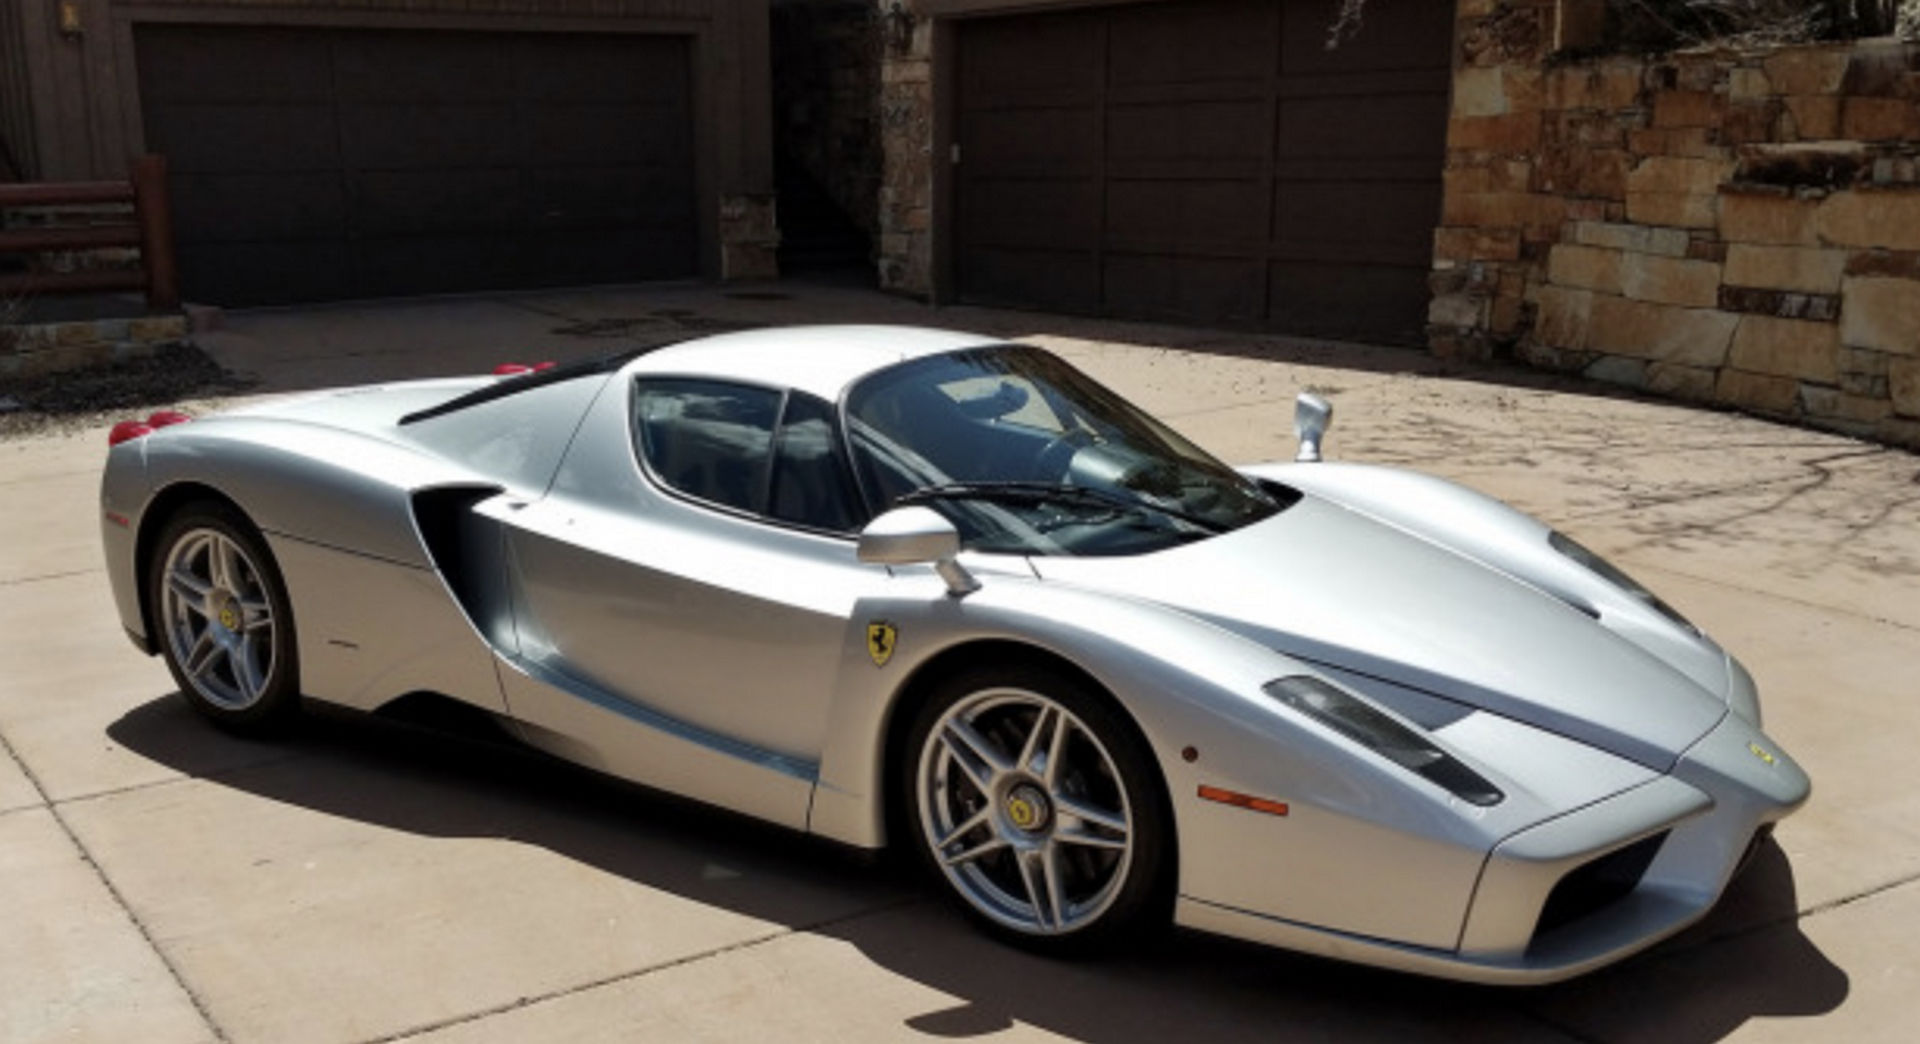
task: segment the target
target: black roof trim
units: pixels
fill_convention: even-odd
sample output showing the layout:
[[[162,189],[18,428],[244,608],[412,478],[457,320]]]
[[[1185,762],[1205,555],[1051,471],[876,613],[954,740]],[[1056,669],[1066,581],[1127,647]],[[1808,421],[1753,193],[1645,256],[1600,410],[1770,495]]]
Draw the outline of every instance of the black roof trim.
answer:
[[[656,350],[707,336],[703,334],[680,338],[593,358],[571,362],[540,371],[504,377],[492,383],[433,406],[404,415],[397,422],[399,427],[461,411],[471,407],[575,378],[616,371],[632,360]]]

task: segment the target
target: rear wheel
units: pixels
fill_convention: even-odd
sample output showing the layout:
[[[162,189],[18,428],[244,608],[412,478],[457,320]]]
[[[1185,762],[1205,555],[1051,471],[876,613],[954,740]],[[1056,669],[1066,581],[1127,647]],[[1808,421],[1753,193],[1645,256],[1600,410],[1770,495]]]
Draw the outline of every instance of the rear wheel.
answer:
[[[913,845],[963,908],[995,934],[1031,949],[1079,950],[1139,926],[1161,897],[1172,846],[1168,813],[1151,755],[1133,728],[1083,683],[1058,671],[1031,668],[974,670],[944,681],[917,715],[903,760]]]
[[[299,696],[292,616],[284,584],[269,550],[255,528],[236,510],[220,502],[204,501],[186,505],[163,525],[149,569],[147,589],[164,659],[190,706],[220,725],[239,732],[264,733],[282,727],[298,709]]]

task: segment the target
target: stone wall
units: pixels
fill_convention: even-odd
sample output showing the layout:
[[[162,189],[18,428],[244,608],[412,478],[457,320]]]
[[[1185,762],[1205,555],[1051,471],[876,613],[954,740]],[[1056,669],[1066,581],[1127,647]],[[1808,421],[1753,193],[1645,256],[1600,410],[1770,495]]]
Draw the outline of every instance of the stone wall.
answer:
[[[880,130],[883,156],[878,201],[878,276],[881,289],[924,297],[932,293],[932,201],[931,145],[933,138],[932,21],[921,17],[914,26],[908,46],[899,47],[883,33],[880,97]],[[873,0],[883,13],[892,6],[889,0]]]
[[[182,314],[53,322],[10,322],[0,301],[0,380],[34,378],[86,367],[153,355],[157,346],[186,340],[189,330],[188,319]]]
[[[1885,40],[1748,52],[1681,53],[1654,59],[1541,60],[1561,39],[1550,16],[1535,34],[1500,34],[1496,22],[1519,7],[1510,3],[1474,15],[1465,2],[1441,226],[1436,234],[1431,346],[1442,354],[1478,357],[1509,353],[1534,364],[1695,401],[1731,407],[1920,447],[1920,70],[1920,48]]]
[[[719,278],[728,281],[773,279],[779,275],[777,255],[781,239],[778,229],[776,197],[769,193],[728,195],[721,198],[718,231],[721,260]]]

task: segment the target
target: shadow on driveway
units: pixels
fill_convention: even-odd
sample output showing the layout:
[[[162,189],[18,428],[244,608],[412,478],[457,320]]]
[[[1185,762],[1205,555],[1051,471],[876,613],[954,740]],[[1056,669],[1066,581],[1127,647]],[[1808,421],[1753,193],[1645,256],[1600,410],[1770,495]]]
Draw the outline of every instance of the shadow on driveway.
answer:
[[[1032,956],[985,939],[901,870],[860,860],[832,845],[574,767],[524,748],[317,707],[296,736],[276,745],[286,756],[231,769],[233,745],[251,743],[213,730],[171,695],[138,706],[107,728],[112,741],[180,772],[276,802],[420,836],[494,838],[532,845],[639,885],[848,943],[879,967],[963,1000],[954,1007],[909,1018],[904,1031],[963,1039],[1026,1023],[1082,1041],[1482,1039],[1489,1026],[1505,1027],[1505,1037],[1705,1044],[1719,1040],[1755,1017],[1817,1016],[1841,1006],[1849,993],[1849,977],[1799,931],[1793,870],[1771,842],[1706,921],[1646,955],[1575,982],[1537,989],[1503,990],[1424,980],[1184,932],[1092,962],[1060,962]],[[742,889],[707,871],[718,863],[780,885]],[[819,920],[822,892],[859,904],[860,913]]]

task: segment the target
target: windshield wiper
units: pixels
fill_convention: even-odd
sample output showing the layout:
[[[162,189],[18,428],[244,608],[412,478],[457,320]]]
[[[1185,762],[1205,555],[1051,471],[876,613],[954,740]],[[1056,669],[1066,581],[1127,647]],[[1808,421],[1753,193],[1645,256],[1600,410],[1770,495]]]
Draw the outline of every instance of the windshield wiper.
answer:
[[[959,482],[925,487],[895,498],[894,506],[907,506],[943,500],[982,500],[1035,504],[1065,503],[1135,511],[1149,511],[1182,521],[1212,533],[1226,533],[1227,527],[1219,522],[1147,500],[1095,488],[1043,482],[997,481],[993,482]]]

